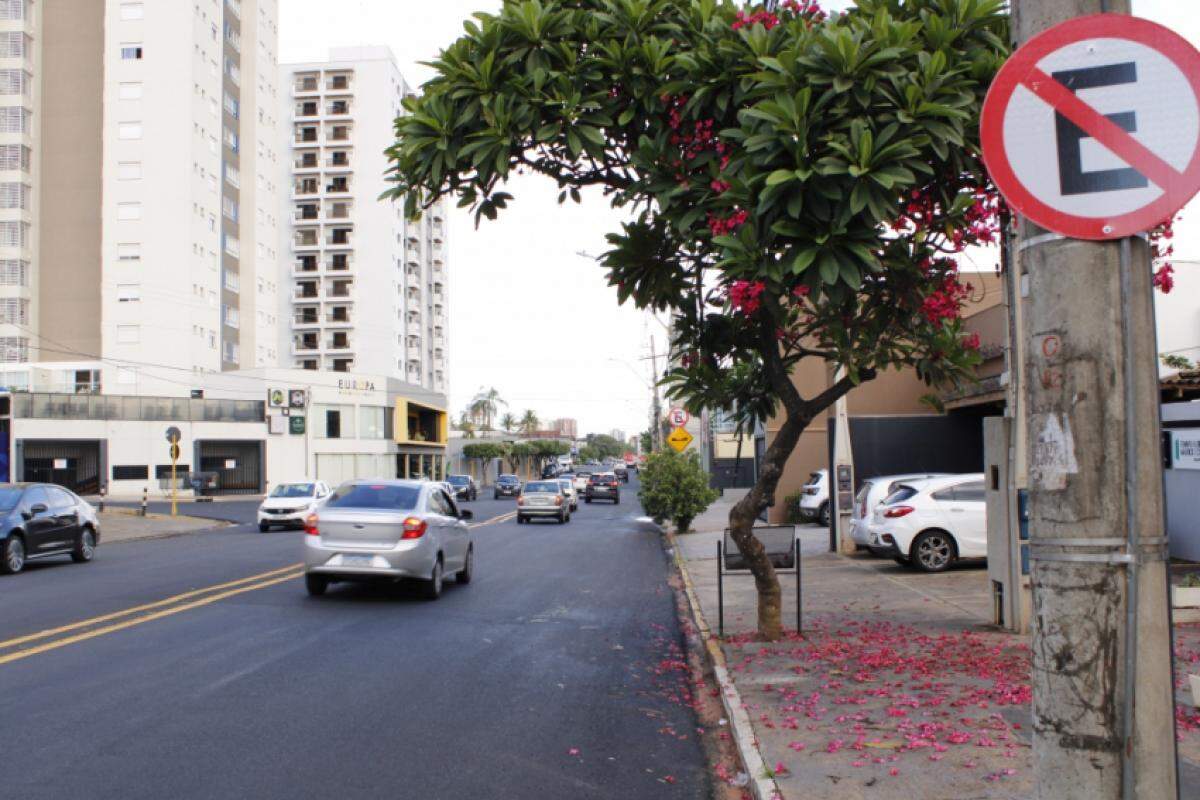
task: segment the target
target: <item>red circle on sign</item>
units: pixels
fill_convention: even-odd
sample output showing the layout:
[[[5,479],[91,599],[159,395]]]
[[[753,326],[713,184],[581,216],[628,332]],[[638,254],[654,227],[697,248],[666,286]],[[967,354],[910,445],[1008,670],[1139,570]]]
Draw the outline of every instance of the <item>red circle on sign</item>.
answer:
[[[1200,108],[1200,53],[1187,41],[1169,29],[1141,18],[1115,14],[1099,14],[1069,20],[1039,34],[1018,49],[1001,68],[988,92],[981,115],[981,139],[984,161],[994,182],[1009,204],[1021,214],[1042,227],[1075,238],[1098,240],[1120,238],[1149,230],[1170,217],[1200,190],[1200,138],[1195,145],[1187,167],[1165,186],[1155,182],[1163,192],[1157,199],[1134,211],[1110,217],[1086,217],[1061,211],[1038,198],[1021,182],[1010,164],[1004,141],[1004,119],[1015,90],[1029,79],[1042,59],[1065,46],[1088,39],[1107,38],[1133,41],[1159,52],[1176,65],[1186,78]],[[1130,163],[1134,169],[1146,169],[1144,164]]]

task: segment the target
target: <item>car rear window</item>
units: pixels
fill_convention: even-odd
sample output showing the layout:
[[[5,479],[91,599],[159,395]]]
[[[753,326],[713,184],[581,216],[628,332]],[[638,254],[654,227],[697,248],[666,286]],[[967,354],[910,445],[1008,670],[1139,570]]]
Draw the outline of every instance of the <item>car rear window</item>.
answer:
[[[518,478],[514,476],[508,475],[501,475],[497,480],[498,483],[503,484],[514,484],[519,482]]]
[[[465,476],[449,476],[447,480],[451,484],[457,486],[468,485],[470,481],[469,477]]]
[[[420,491],[418,487],[412,486],[385,484],[348,484],[340,487],[332,494],[325,507],[394,510],[415,510]]]
[[[540,481],[526,484],[524,491],[526,493],[534,493],[538,492],[551,493],[560,493],[560,487],[557,482],[547,481]]]
[[[883,501],[883,505],[890,505],[905,501],[917,494],[917,490],[911,486],[905,485],[900,485],[893,490]]]
[[[815,485],[821,482],[822,477],[822,473],[818,472],[810,473],[810,476],[805,485]]]

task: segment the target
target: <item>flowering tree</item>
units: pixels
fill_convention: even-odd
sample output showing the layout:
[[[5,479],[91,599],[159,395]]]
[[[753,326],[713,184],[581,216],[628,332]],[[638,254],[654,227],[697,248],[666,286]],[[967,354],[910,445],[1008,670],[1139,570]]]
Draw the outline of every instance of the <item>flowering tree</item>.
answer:
[[[757,483],[730,513],[730,528],[756,579],[760,633],[768,639],[781,636],[780,583],[750,528],[773,496],[785,463],[806,425],[852,388],[888,369],[911,367],[929,383],[961,379],[978,360],[977,339],[964,335],[959,316],[968,287],[960,281],[954,256],[966,247],[995,241],[997,203],[979,159],[978,116],[986,88],[1005,55],[1006,25],[1002,0],[860,0],[857,9],[826,16],[815,2],[787,0],[776,11],[720,0],[506,0],[497,15],[479,14],[432,65],[437,74],[396,122],[397,143],[389,150],[393,191],[412,215],[446,194],[490,220],[514,198],[502,189],[508,175],[530,171],[557,183],[561,203],[593,185],[631,214],[603,259],[619,301],[672,312],[677,366],[664,379],[673,398],[691,408],[728,409],[744,425],[775,415],[782,424],[765,454]],[[808,358],[842,370],[838,380],[807,395],[790,380],[797,365]]]

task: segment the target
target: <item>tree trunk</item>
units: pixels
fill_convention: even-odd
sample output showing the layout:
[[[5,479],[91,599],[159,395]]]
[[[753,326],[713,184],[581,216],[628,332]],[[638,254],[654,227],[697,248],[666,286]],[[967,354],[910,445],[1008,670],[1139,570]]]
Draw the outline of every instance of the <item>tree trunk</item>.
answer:
[[[758,633],[765,640],[774,641],[782,637],[781,590],[777,575],[761,543],[753,534],[752,528],[758,516],[772,500],[786,462],[811,419],[788,413],[783,423],[765,454],[756,484],[729,512],[730,533],[747,563],[755,581],[758,597]]]

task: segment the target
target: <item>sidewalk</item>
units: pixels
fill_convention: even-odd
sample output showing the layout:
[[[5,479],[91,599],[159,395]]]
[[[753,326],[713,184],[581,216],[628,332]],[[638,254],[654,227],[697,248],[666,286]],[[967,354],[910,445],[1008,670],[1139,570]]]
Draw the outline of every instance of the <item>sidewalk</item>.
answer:
[[[100,514],[101,546],[118,542],[163,538],[209,529],[216,529],[227,527],[228,523],[195,517],[183,516],[172,517],[168,515],[149,514],[145,517],[138,516],[134,509],[116,508],[110,507]]]
[[[803,639],[795,634],[794,576],[781,575],[786,639],[775,643],[755,642],[756,596],[749,573],[725,577],[725,639],[720,646],[737,693],[725,699],[746,711],[763,764],[756,794],[767,799],[776,791],[783,800],[837,798],[1025,798],[1033,795],[1028,638],[1003,632],[990,625],[990,596],[985,568],[967,566],[936,575],[918,573],[882,559],[828,553],[828,531],[814,526],[797,526],[802,545]],[[741,494],[731,490],[693,523],[696,533],[676,537],[676,546],[712,636],[718,632],[716,546],[727,523],[728,510]],[[1178,676],[1181,797],[1200,797],[1200,715],[1191,705],[1185,677]],[[1200,664],[1200,625],[1176,626],[1176,664]]]

